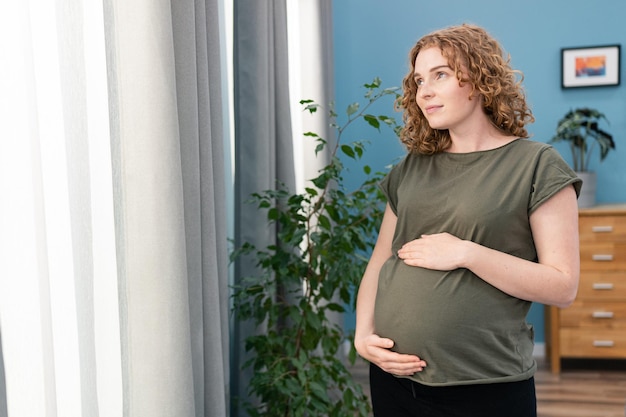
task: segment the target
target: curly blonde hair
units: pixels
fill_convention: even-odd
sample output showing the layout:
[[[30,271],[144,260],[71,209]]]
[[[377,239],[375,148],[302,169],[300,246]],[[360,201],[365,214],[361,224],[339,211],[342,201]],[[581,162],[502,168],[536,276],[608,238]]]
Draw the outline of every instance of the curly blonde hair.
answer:
[[[511,69],[509,56],[505,57],[500,44],[483,29],[474,25],[464,24],[457,26],[453,26],[433,32],[421,38],[409,52],[410,70],[403,80],[403,96],[398,99],[397,105],[403,112],[404,126],[399,137],[410,153],[433,154],[445,151],[452,145],[449,131],[432,129],[416,103],[417,86],[414,78],[415,60],[421,50],[432,47],[438,47],[455,73],[460,85],[468,82],[472,87],[470,97],[477,93],[482,97],[484,111],[496,128],[508,135],[525,138],[529,136],[525,125],[534,121],[532,113],[527,105],[525,95],[521,85],[524,76],[520,71]]]

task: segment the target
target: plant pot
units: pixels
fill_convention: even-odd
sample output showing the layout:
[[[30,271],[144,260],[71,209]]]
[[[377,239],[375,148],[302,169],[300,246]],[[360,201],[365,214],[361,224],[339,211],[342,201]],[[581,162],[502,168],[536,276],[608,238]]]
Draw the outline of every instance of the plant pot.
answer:
[[[583,182],[582,187],[578,201],[578,208],[585,208],[595,206],[596,202],[596,194],[597,174],[594,172],[576,172],[576,174]]]

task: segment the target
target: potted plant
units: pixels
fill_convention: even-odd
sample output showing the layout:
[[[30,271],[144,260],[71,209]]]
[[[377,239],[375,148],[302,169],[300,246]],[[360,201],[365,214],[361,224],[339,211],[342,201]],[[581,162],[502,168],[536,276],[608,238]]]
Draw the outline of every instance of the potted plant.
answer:
[[[555,136],[550,140],[551,143],[565,141],[569,143],[572,156],[573,169],[583,181],[582,193],[579,199],[579,207],[589,207],[595,205],[596,173],[589,170],[589,163],[595,147],[599,147],[600,161],[604,160],[611,149],[615,149],[615,144],[612,135],[600,128],[600,124],[603,120],[608,124],[609,122],[605,115],[597,110],[588,108],[578,108],[568,112],[558,123]]]
[[[385,173],[376,172],[366,165],[360,167],[366,177],[360,186],[348,187],[344,180],[346,158],[359,161],[365,149],[364,141],[345,142],[345,129],[359,120],[378,130],[384,125],[399,131],[395,118],[371,113],[373,103],[384,97],[397,99],[396,88],[381,89],[381,82],[378,78],[366,85],[365,105],[351,104],[346,111],[347,120],[341,125],[335,122],[338,116],[331,108],[329,112],[331,123],[336,132],[336,140],[332,144],[312,131],[304,134],[317,142],[316,153],[330,146],[330,161],[300,194],[284,188],[255,193],[252,198],[271,226],[276,227],[278,243],[260,248],[248,242],[231,252],[231,258],[246,257],[259,268],[256,276],[245,277],[233,292],[233,311],[240,320],[252,322],[267,329],[261,333],[245,338],[245,348],[250,358],[242,367],[255,371],[249,382],[250,400],[242,400],[242,405],[251,417],[347,417],[366,417],[371,413],[367,396],[351,375],[340,353],[346,341],[353,337],[329,317],[354,308],[356,291],[374,243],[382,217],[386,200],[378,184]],[[308,99],[301,102],[311,114],[321,107]],[[349,359],[353,364],[357,354],[351,343]]]

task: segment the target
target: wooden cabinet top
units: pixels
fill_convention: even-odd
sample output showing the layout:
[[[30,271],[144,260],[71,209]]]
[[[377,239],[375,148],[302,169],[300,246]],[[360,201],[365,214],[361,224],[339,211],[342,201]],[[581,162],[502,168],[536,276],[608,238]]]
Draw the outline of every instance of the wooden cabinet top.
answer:
[[[614,204],[600,205],[588,208],[584,208],[579,210],[579,216],[600,216],[615,215],[622,216],[626,215],[626,203],[621,203],[619,204]]]

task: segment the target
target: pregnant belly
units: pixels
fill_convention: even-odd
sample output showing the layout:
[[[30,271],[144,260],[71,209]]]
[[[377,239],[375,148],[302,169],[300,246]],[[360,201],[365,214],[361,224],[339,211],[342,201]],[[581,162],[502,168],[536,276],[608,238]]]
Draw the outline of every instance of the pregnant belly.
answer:
[[[395,343],[394,350],[403,353],[410,353],[425,357],[433,350],[449,349],[457,350],[459,345],[468,343],[477,344],[485,343],[484,334],[492,331],[497,332],[507,320],[519,321],[519,317],[506,317],[516,313],[510,309],[512,302],[519,301],[505,294],[473,275],[470,271],[463,269],[445,272],[406,266],[403,262],[393,259],[388,261],[381,270],[375,308],[375,328],[378,335],[392,339]]]
[[[527,324],[525,318],[531,303],[505,294],[465,269],[444,272],[411,267],[396,259],[390,259],[381,269],[375,307],[375,330],[378,335],[392,339],[395,343],[393,350],[398,352],[418,355],[429,364],[424,371],[414,374],[411,378],[419,382],[434,385],[439,384],[466,383],[470,381],[506,381],[514,375],[521,375],[525,378],[531,373],[534,362],[532,357],[533,337],[532,327]]]

